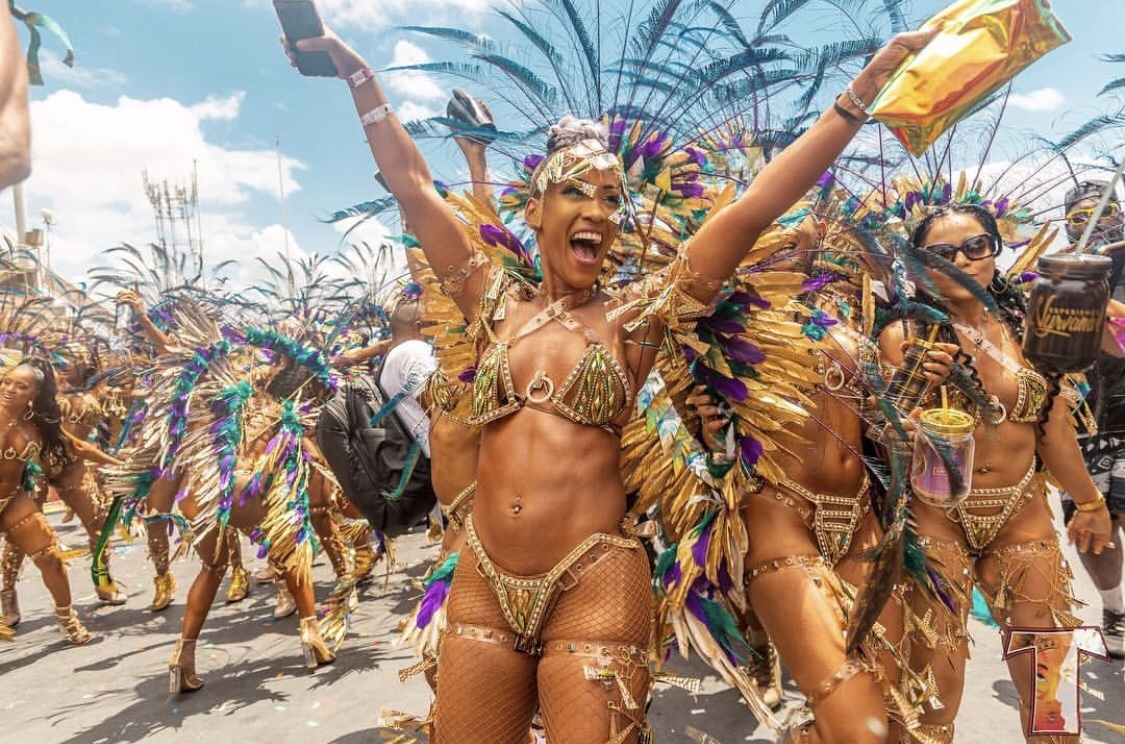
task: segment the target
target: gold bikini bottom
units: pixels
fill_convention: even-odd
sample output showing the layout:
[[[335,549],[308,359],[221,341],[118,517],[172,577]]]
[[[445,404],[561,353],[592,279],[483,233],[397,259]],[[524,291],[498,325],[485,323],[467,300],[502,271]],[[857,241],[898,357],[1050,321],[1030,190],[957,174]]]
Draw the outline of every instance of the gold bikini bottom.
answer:
[[[847,552],[859,521],[871,506],[866,497],[870,486],[869,479],[865,471],[863,481],[855,496],[838,496],[815,493],[796,482],[788,479],[781,481],[775,491],[775,498],[798,515],[815,537],[819,551],[829,566],[834,566]],[[778,489],[785,489],[802,497],[811,507],[801,503]]]
[[[465,518],[467,544],[478,560],[477,569],[493,590],[505,620],[516,636],[513,646],[515,650],[535,656],[541,655],[543,650],[540,634],[553,605],[561,593],[577,585],[580,573],[611,554],[613,548],[640,549],[638,540],[602,533],[595,533],[588,536],[546,574],[536,577],[524,577],[508,574],[497,567],[482,548],[470,515]]]
[[[947,512],[947,517],[961,525],[968,544],[975,551],[980,551],[987,547],[997,536],[1014,513],[1034,496],[1036,489],[1028,489],[1036,475],[1034,461],[1022,479],[1015,485],[996,488],[973,489],[963,502]],[[980,514],[982,509],[993,513]]]

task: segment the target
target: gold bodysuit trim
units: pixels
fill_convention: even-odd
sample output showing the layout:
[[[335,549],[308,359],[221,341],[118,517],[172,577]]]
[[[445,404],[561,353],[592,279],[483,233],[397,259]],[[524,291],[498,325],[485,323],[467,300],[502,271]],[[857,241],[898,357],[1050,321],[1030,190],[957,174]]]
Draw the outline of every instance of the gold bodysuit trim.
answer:
[[[22,451],[17,451],[14,447],[10,446],[0,452],[0,459],[11,461],[27,462],[37,456],[41,451],[37,442],[33,440],[27,442]]]
[[[591,534],[576,546],[546,574],[538,577],[521,577],[508,574],[496,566],[484,550],[475,531],[471,514],[465,520],[467,543],[478,561],[478,571],[491,587],[506,621],[516,636],[512,645],[515,650],[535,656],[542,655],[543,645],[539,638],[543,625],[559,595],[576,585],[581,572],[608,555],[613,548],[637,549],[641,546],[636,540],[603,533]]]
[[[1037,473],[1033,462],[1024,477],[1014,486],[971,490],[969,495],[963,502],[947,512],[948,518],[960,524],[970,547],[977,551],[982,550],[993,541],[1013,514],[1025,503],[1033,497],[1028,488]],[[1000,508],[1000,511],[992,514],[978,514],[976,510],[991,510]]]
[[[977,348],[985,353],[1008,372],[1013,375],[1017,382],[1017,401],[1005,412],[1003,404],[994,395],[994,402],[999,406],[1001,413],[998,420],[993,423],[999,424],[1005,420],[1021,423],[1033,423],[1038,421],[1047,398],[1048,384],[1047,379],[1033,369],[1022,364],[975,329],[957,322],[954,326],[972,340]]]
[[[450,527],[455,533],[459,532],[464,526],[467,516],[471,509],[476,490],[476,480],[459,492],[448,506],[442,505],[441,509],[449,523]]]

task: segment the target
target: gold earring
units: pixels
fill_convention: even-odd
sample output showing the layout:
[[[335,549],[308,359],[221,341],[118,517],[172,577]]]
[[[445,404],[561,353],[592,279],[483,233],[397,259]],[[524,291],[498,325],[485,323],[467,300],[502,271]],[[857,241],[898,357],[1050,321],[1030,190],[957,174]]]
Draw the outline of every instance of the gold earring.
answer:
[[[27,406],[25,413],[22,418],[26,421],[31,421],[34,417],[35,413],[32,402],[29,402]]]

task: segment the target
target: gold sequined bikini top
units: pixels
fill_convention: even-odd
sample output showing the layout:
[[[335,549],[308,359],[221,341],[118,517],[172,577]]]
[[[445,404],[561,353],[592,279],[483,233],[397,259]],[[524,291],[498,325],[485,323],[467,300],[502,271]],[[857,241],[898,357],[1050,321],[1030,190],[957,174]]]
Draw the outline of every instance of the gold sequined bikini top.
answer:
[[[499,340],[488,321],[482,324],[492,344],[478,361],[473,387],[471,425],[482,425],[506,417],[525,407],[532,408],[557,415],[579,424],[601,427],[615,434],[620,433],[616,422],[633,403],[633,393],[629,375],[609,350],[597,338],[592,330],[569,315],[568,310],[589,298],[591,293],[563,298],[552,303],[526,322],[509,339]],[[558,387],[544,370],[538,370],[520,394],[511,374],[509,355],[511,347],[528,335],[552,321],[558,322],[569,330],[583,334],[587,341],[585,352]]]
[[[994,395],[994,401],[1000,409],[999,419],[1020,423],[1033,423],[1038,422],[1047,399],[1048,387],[1048,380],[1032,368],[1023,365],[989,340],[972,327],[957,323],[955,326],[975,342],[976,346],[982,350],[1014,376],[1018,386],[1016,402],[1008,409]]]

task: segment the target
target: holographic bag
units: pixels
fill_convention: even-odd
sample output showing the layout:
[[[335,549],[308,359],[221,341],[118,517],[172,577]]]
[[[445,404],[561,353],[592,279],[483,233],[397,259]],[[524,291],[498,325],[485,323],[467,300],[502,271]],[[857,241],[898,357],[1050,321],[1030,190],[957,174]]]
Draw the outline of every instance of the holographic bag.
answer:
[[[1037,59],[1072,38],[1052,12],[1048,0],[959,0],[928,20],[926,26],[941,23],[943,28],[926,47],[903,63],[875,99],[869,112],[875,119],[885,124],[913,155],[919,156],[944,132],[974,110],[985,99]]]

